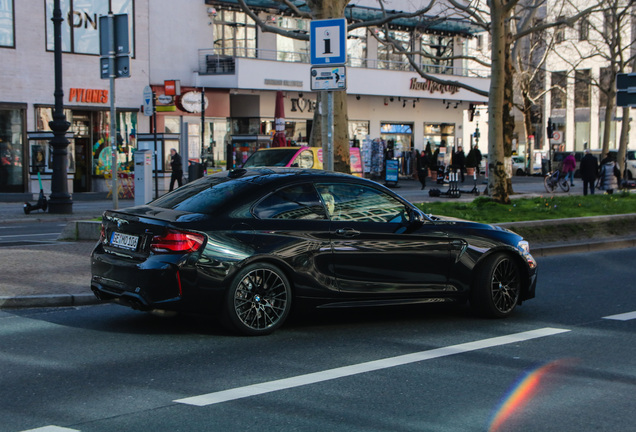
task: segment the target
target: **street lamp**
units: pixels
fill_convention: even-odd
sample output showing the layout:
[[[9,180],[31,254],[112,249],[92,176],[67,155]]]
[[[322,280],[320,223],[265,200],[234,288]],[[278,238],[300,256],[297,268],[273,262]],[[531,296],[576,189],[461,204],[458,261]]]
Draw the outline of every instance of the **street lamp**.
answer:
[[[54,40],[54,63],[55,87],[54,92],[55,106],[53,114],[53,120],[48,123],[54,135],[49,144],[53,147],[51,193],[48,204],[48,213],[72,214],[72,200],[68,190],[67,176],[68,158],[68,141],[65,136],[70,124],[66,119],[63,108],[62,58],[62,47],[61,24],[63,20],[60,5],[60,0],[54,0],[53,16]]]

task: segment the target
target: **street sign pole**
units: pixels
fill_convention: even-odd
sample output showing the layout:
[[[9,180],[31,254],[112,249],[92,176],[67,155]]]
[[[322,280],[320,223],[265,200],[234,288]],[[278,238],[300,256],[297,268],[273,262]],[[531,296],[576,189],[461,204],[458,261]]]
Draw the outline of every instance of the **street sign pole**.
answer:
[[[322,117],[322,128],[323,168],[334,171],[334,113],[333,90],[346,90],[345,76],[346,50],[346,18],[315,20],[310,22],[310,56],[312,65],[320,65],[324,67],[311,67],[311,90],[321,91],[320,113]]]
[[[110,92],[110,141],[112,154],[111,171],[112,191],[113,209],[118,209],[118,183],[117,160],[118,154],[116,134],[116,122],[115,99],[115,86],[116,70],[115,66],[116,62],[115,51],[115,28],[113,11],[109,11],[107,18],[108,26],[108,58],[109,70]]]

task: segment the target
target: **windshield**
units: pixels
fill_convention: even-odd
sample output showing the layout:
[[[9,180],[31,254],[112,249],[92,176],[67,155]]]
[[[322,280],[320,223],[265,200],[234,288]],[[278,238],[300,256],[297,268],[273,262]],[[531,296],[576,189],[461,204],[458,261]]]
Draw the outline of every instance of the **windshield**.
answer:
[[[258,167],[279,166],[283,167],[288,165],[293,157],[298,152],[298,148],[291,148],[287,149],[275,149],[271,150],[269,149],[256,151],[248,158],[243,167]]]
[[[218,178],[208,178],[185,185],[149,203],[152,206],[172,209],[196,213],[211,213],[222,206],[238,194],[249,185],[243,181],[229,179],[225,177]]]

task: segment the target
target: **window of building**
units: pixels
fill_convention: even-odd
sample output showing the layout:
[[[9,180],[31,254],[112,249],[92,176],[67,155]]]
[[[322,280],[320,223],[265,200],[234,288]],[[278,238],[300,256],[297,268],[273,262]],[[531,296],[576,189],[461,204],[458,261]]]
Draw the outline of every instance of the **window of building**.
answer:
[[[277,60],[280,61],[309,63],[310,49],[309,41],[299,40],[290,38],[280,35],[276,35]],[[281,16],[277,20],[279,28],[297,33],[305,34],[308,32],[310,20]]]
[[[455,124],[443,123],[424,123],[424,145],[430,143],[432,148],[442,146],[453,146],[455,143],[454,137],[455,133]]]
[[[356,147],[360,147],[360,143],[369,135],[369,121],[358,121],[350,120],[348,123],[349,136],[350,142],[350,146]]]
[[[378,48],[378,69],[401,70],[407,70],[409,67],[408,61],[405,56],[400,53],[395,51],[392,45],[389,44],[379,43]],[[397,41],[405,50],[410,51],[411,47],[411,33],[404,31],[390,31],[388,35],[390,39]],[[380,30],[379,35],[381,40],[385,39],[385,33]]]
[[[555,30],[554,39],[555,37],[555,43],[560,43],[565,41],[565,34],[566,26],[562,24],[556,27]],[[563,20],[566,18],[563,16],[558,16],[557,21]]]
[[[615,32],[617,31],[616,26],[616,17],[614,14],[614,10],[610,8],[610,9],[604,11],[603,34],[607,40],[617,40],[614,36]]]
[[[582,18],[579,22],[579,41],[584,41],[588,40],[589,36],[589,31],[590,23],[588,19],[586,18]]]
[[[577,70],[575,73],[575,108],[586,108],[590,107],[590,95],[591,75],[591,71],[588,69],[584,70]]]
[[[14,15],[14,0],[0,0],[0,47],[15,48],[15,28],[14,24],[15,20]]]
[[[24,109],[20,108],[0,107],[0,193],[9,192],[24,192],[23,169],[23,143],[25,119]]]
[[[551,81],[552,85],[551,94],[551,105],[552,109],[562,109],[566,108],[567,77],[566,72],[553,72]]]
[[[219,10],[217,16],[214,20],[214,46],[215,54],[236,57],[256,58],[256,29],[254,21],[248,16],[242,12],[226,10]]]
[[[420,48],[422,53],[421,62],[423,70],[430,73],[440,73],[453,74],[453,61],[452,57],[454,53],[454,41],[453,37],[423,34],[420,39]]]
[[[349,66],[356,67],[366,67],[367,47],[367,35],[366,28],[358,28],[348,32],[347,39],[347,62]]]
[[[130,54],[134,57],[134,0],[70,0],[61,3],[61,8],[63,20],[61,27],[62,35],[62,52],[100,55],[99,17],[107,15],[110,9],[115,15],[127,13],[128,17]],[[47,50],[54,51],[53,23],[52,21],[54,0],[46,0],[46,14],[45,18]]]

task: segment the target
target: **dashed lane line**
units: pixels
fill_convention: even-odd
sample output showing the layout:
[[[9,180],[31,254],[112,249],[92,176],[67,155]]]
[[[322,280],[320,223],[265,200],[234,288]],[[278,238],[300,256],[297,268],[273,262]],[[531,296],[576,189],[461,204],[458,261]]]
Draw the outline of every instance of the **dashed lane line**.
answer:
[[[452,355],[454,355],[504,345],[521,342],[543,337],[555,335],[571,331],[567,329],[552,328],[548,327],[539,329],[450,346],[357,364],[332,369],[289,378],[272,381],[175,400],[174,402],[201,407],[263,394],[317,383],[364,373]]]
[[[632,312],[631,312],[619,314],[603,317],[603,319],[614,320],[622,321],[626,321],[634,319],[636,319],[636,311]]]

